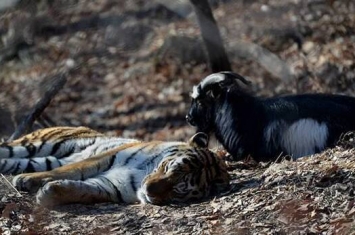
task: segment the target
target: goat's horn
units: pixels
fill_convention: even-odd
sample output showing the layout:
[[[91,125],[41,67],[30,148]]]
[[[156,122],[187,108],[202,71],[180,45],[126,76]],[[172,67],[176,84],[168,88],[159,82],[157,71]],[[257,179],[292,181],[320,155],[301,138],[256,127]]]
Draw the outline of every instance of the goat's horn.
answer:
[[[235,79],[239,80],[245,84],[246,85],[250,85],[251,83],[252,82],[246,79],[242,76],[236,73],[229,71],[222,71],[224,72],[219,72],[224,75],[226,75],[224,76],[228,79]]]

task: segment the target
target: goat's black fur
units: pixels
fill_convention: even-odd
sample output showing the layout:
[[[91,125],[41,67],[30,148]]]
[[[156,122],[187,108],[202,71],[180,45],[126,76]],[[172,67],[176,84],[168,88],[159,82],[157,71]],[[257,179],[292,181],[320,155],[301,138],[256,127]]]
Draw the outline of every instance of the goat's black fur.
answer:
[[[313,94],[297,95],[269,98],[264,99],[250,95],[237,85],[236,78],[246,83],[241,76],[230,72],[223,72],[216,74],[212,74],[194,88],[193,100],[186,120],[192,125],[197,127],[197,131],[208,133],[214,133],[217,139],[235,159],[240,159],[250,155],[257,161],[275,160],[280,154],[298,157],[319,152],[328,147],[334,146],[341,134],[355,129],[355,98],[346,96],[325,94]]]

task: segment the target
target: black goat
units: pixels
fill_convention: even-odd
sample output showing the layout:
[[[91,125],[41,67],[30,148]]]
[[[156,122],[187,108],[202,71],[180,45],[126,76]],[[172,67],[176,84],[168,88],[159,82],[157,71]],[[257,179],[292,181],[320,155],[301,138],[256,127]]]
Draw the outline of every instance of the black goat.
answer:
[[[319,152],[328,147],[334,146],[341,134],[355,129],[355,98],[341,95],[317,94],[294,95],[264,99],[250,95],[237,84],[237,79],[248,85],[248,80],[237,74],[230,72],[220,72],[208,76],[193,88],[192,99],[192,104],[186,118],[190,124],[197,127],[197,131],[204,132],[209,134],[214,133],[217,139],[235,159],[241,159],[250,154],[257,161],[275,160],[280,154],[292,156],[294,159]]]

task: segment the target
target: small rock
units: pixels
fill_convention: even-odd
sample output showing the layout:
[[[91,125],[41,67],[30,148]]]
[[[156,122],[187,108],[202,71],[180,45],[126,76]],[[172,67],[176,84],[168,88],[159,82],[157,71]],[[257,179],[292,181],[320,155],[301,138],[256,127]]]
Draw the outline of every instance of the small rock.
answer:
[[[304,52],[309,53],[313,50],[315,45],[314,42],[310,41],[307,41],[306,43],[305,41],[302,47],[304,51]]]

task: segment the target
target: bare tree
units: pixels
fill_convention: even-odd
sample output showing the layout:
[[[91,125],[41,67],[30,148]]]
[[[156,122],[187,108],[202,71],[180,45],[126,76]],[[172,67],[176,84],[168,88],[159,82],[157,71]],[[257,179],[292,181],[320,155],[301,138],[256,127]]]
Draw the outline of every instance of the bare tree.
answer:
[[[207,0],[190,0],[194,8],[197,18],[198,22],[201,32],[202,38],[206,48],[209,61],[210,69],[211,67],[212,72],[227,71],[231,71],[231,65],[228,58],[227,54],[223,45],[222,37],[221,37],[219,29],[215,20],[210,6]]]

